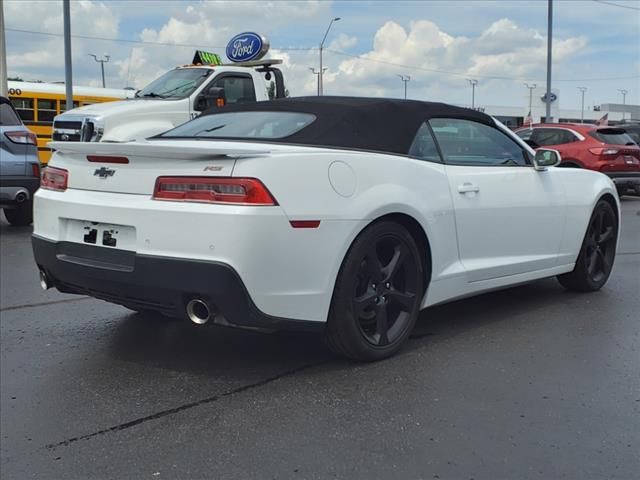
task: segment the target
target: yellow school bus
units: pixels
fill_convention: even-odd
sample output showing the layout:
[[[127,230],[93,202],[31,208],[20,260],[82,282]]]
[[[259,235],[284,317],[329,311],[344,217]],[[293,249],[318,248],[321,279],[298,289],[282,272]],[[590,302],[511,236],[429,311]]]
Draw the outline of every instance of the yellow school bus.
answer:
[[[65,84],[57,84],[9,81],[8,86],[8,96],[26,126],[36,134],[37,138],[39,157],[42,164],[47,163],[51,155],[51,151],[45,146],[52,138],[52,126],[54,117],[66,110]],[[73,86],[73,108],[80,106],[134,97],[135,90],[82,87]]]

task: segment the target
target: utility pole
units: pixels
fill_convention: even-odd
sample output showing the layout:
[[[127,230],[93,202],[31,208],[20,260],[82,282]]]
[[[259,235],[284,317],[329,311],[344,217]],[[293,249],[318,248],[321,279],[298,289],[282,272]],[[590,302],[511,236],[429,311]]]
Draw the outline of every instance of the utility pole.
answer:
[[[73,92],[72,69],[71,42],[70,9],[70,0],[63,0],[64,47],[65,65],[65,95],[66,99],[65,110],[69,110],[73,109]]]
[[[623,89],[618,89],[618,91],[622,94],[623,98],[623,106],[626,105],[626,95],[628,92],[627,90]],[[625,115],[626,113],[623,109],[622,116],[622,120],[624,120],[626,115]]]
[[[472,87],[472,109],[475,109],[475,88],[478,83],[478,80],[474,79],[469,79],[468,81]]]
[[[585,87],[576,87],[580,90],[581,94],[581,123],[584,123],[584,101],[585,91],[588,89]]]
[[[4,16],[3,11],[4,7],[3,0],[0,0],[0,95],[7,97],[8,95],[8,81],[7,79],[8,75],[7,71],[6,52],[6,37],[4,25]]]
[[[104,64],[109,62],[110,56],[105,54],[105,58],[103,59],[98,59],[96,55],[94,54],[89,54],[89,56],[92,56],[97,63],[98,61],[101,65],[102,81],[102,87],[105,88],[105,79],[104,68]]]
[[[551,88],[552,66],[552,28],[553,0],[548,0],[548,18],[547,41],[547,70],[545,104],[546,102],[545,123],[549,123],[552,121],[551,112]]]
[[[401,79],[404,85],[404,99],[407,99],[407,83],[411,80],[410,76],[398,75]]]
[[[323,96],[323,74],[325,69],[323,67],[323,52],[324,44],[330,29],[333,23],[340,20],[342,17],[334,17],[330,22],[323,38],[320,44],[319,51],[319,58],[320,62],[319,69],[319,96]]]
[[[309,69],[313,74],[317,76],[317,95],[320,96],[320,72],[315,70],[315,68],[311,67],[309,67]],[[326,66],[323,70],[327,70]]]
[[[529,88],[529,113],[531,116],[532,106],[532,97],[534,89],[538,86],[536,84],[532,84],[530,85],[526,83],[524,85],[528,90]]]

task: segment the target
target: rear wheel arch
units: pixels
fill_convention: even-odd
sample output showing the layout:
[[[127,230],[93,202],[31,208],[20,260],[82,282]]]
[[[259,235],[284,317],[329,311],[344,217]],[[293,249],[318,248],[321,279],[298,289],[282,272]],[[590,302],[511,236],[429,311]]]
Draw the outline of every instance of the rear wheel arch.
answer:
[[[353,245],[361,234],[368,228],[373,225],[382,221],[391,221],[400,225],[407,230],[414,240],[420,251],[423,270],[426,274],[424,287],[426,292],[431,279],[432,271],[432,252],[430,243],[427,235],[421,224],[412,216],[405,213],[397,212],[382,215],[369,222],[354,237],[348,247],[343,257],[338,271],[342,270],[342,265]],[[335,279],[334,280],[334,292],[335,290]]]
[[[563,159],[561,163],[558,165],[559,167],[570,168],[584,168],[580,163],[572,159],[563,160],[565,159]]]

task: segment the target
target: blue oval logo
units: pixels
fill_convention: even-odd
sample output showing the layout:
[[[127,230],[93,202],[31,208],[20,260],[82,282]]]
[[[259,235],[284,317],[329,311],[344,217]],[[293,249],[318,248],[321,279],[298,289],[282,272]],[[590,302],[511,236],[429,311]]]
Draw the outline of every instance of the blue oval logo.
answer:
[[[555,93],[551,92],[550,97],[550,102],[553,102],[557,100],[557,96]],[[542,101],[546,103],[547,101],[547,94],[545,93],[541,98]]]
[[[253,32],[244,32],[233,37],[228,44],[226,48],[226,55],[231,62],[244,62],[261,59],[266,54],[269,48],[269,43],[265,37]]]

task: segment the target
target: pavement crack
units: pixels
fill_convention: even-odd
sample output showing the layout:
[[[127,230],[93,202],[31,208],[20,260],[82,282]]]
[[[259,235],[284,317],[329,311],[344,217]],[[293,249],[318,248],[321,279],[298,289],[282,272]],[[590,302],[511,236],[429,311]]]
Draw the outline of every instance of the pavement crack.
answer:
[[[27,308],[31,308],[50,305],[65,303],[84,301],[93,299],[90,297],[83,297],[79,298],[76,298],[60,300],[51,301],[27,304],[18,305],[0,308],[0,312],[22,309]]]
[[[325,361],[303,365],[303,366],[288,370],[273,376],[264,379],[257,382],[239,387],[223,393],[161,411],[123,423],[91,433],[71,438],[55,443],[45,445],[46,449],[52,450],[63,446],[67,446],[73,443],[114,432],[120,431],[154,420],[171,415],[193,408],[215,402],[226,397],[229,397],[267,384],[328,362],[330,360]]]

